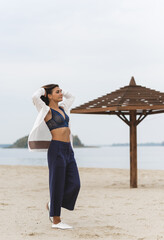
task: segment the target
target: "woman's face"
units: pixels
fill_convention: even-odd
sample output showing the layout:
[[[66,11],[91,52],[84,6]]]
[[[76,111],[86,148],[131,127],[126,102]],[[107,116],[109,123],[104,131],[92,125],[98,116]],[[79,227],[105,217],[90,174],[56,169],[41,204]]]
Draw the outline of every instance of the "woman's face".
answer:
[[[51,102],[51,100],[58,102],[62,101],[63,99],[62,89],[59,88],[61,87],[54,87],[56,88],[52,89],[52,93],[50,94],[48,94],[48,96]]]

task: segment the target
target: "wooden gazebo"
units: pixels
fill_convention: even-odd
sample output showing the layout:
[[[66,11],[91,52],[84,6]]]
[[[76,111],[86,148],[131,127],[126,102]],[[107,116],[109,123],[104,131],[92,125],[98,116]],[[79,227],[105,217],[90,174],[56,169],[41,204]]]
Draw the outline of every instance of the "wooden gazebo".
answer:
[[[127,124],[130,128],[130,187],[137,188],[137,125],[146,117],[151,114],[164,113],[164,93],[147,88],[136,84],[133,76],[130,82],[130,84],[115,91],[102,96],[72,109],[71,108],[71,113],[88,114],[101,114],[116,115]]]

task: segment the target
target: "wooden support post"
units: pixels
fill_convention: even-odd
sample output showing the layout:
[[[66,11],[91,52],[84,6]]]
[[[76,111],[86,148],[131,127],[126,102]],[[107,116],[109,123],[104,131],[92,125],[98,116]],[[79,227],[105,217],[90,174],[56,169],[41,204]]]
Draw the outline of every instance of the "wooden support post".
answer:
[[[136,118],[136,111],[134,110],[135,111],[130,111],[130,187],[133,188],[137,188],[137,135]]]

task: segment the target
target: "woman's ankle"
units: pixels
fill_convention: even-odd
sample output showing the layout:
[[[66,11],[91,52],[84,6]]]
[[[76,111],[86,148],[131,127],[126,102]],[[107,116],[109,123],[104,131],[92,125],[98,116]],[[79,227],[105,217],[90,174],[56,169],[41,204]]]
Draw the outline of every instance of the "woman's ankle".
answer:
[[[60,216],[54,216],[53,219],[53,223],[55,224],[59,224],[57,223],[61,222]]]

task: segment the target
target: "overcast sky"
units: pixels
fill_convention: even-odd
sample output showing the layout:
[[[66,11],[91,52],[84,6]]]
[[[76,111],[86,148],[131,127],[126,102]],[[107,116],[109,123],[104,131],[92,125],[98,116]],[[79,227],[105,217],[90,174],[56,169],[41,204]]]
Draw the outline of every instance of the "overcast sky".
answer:
[[[129,84],[130,78],[134,76],[137,84],[160,91],[164,93],[164,33],[163,29],[164,17],[164,1],[140,0],[72,0],[6,0],[0,3],[0,91],[1,116],[0,133],[0,143],[12,143],[30,132],[37,115],[37,111],[33,105],[31,97],[33,92],[45,84],[53,83],[58,84],[64,90],[69,90],[76,98],[72,108],[125,86]],[[72,135],[78,135],[84,144],[109,144],[117,142],[125,143],[129,141],[129,127],[116,116],[111,116],[79,114],[70,114]],[[164,113],[148,117],[138,126],[138,142],[159,142],[164,141]]]

